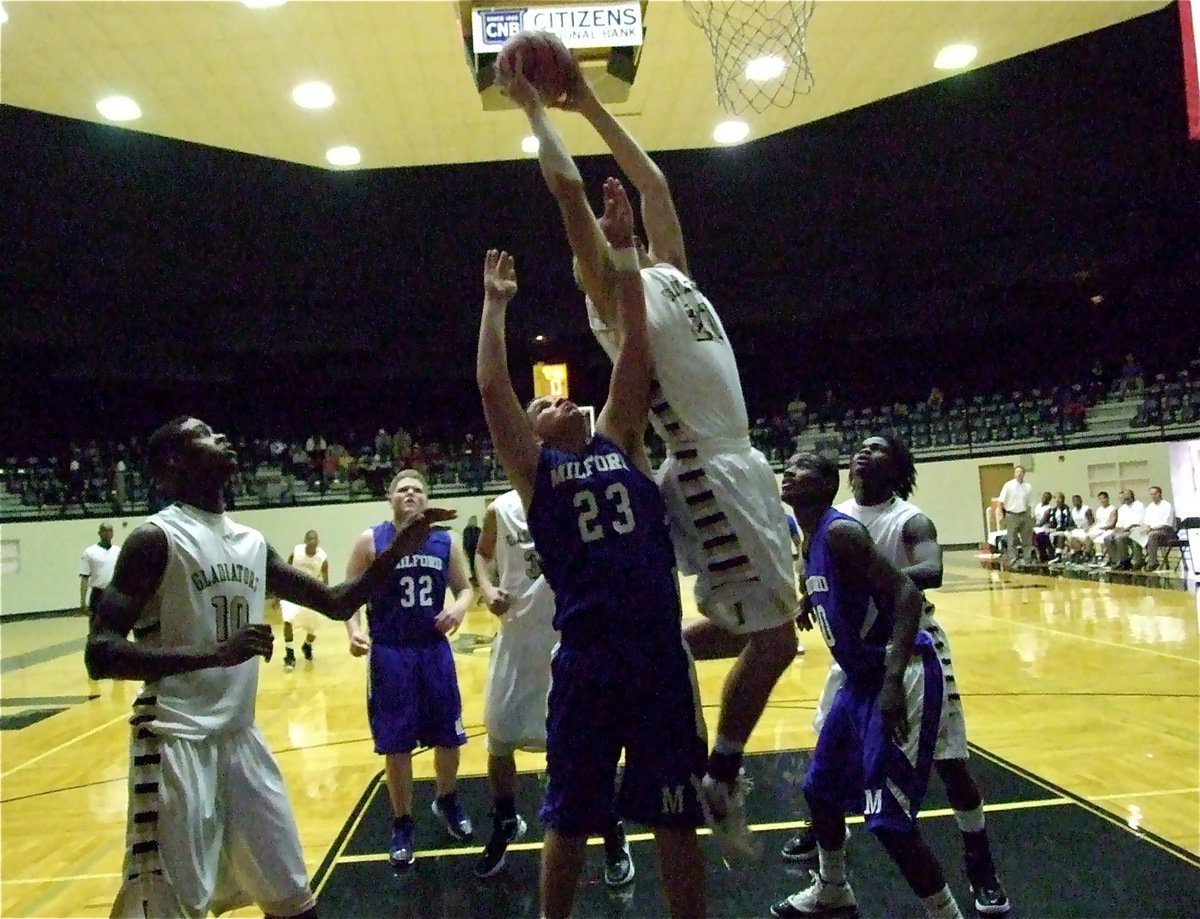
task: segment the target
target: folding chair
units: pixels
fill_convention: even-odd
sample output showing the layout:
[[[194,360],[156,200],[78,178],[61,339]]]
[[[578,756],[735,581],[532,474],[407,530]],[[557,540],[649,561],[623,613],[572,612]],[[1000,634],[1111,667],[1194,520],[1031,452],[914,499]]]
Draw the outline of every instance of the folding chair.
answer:
[[[1200,517],[1189,517],[1177,522],[1175,539],[1166,545],[1163,558],[1164,565],[1169,566],[1172,551],[1178,551],[1185,573],[1191,573],[1195,571],[1191,554],[1190,533],[1191,529],[1200,531]]]

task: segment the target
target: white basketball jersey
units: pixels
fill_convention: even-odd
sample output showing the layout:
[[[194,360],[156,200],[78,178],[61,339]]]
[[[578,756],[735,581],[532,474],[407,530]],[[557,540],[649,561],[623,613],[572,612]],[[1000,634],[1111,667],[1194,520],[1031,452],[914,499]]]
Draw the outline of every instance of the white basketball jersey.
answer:
[[[313,555],[309,556],[306,551],[306,547],[303,543],[295,546],[292,552],[292,565],[314,578],[320,581],[322,569],[327,561],[327,554],[324,549],[318,547]]]
[[[188,505],[175,504],[150,517],[148,521],[165,533],[169,546],[167,564],[158,588],[134,627],[135,640],[158,648],[213,646],[249,623],[263,623],[267,546],[260,532],[235,523],[223,514],[213,514]],[[154,698],[153,705],[140,707],[137,711],[154,715],[147,726],[156,733],[193,740],[250,725],[254,720],[259,664],[257,657],[234,667],[217,667],[164,677],[145,684],[141,699]]]
[[[510,490],[497,497],[492,505],[497,521],[496,547],[494,556],[499,579],[498,588],[507,594],[510,600],[510,609],[515,612],[523,609],[529,599],[544,581],[541,565],[541,560],[529,531],[524,508],[516,491]]]
[[[664,263],[641,269],[655,379],[659,387],[652,399],[651,422],[670,450],[701,444],[718,445],[720,453],[749,449],[748,420],[739,373],[732,348],[717,312],[692,279],[671,265]],[[614,361],[618,350],[615,336],[600,318],[590,300],[587,305],[591,327],[599,342]]]
[[[862,506],[853,497],[834,508],[853,518],[865,526],[881,555],[898,568],[902,569],[914,563],[903,538],[904,525],[913,517],[922,513],[919,507],[894,495],[892,498],[878,505]],[[921,623],[921,628],[927,628],[932,620],[934,605],[925,599]]]

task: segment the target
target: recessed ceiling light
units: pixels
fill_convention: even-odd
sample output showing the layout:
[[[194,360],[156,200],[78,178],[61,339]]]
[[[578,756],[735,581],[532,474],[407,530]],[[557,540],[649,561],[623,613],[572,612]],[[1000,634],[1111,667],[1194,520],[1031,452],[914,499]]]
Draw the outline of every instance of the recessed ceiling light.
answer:
[[[531,135],[523,138],[521,142],[521,150],[527,154],[536,154],[539,152],[540,142],[536,136]]]
[[[344,145],[331,148],[327,151],[326,156],[327,160],[331,165],[344,167],[356,165],[361,162],[361,155],[359,149],[353,146]]]
[[[287,0],[242,0],[243,4],[250,9],[262,9],[282,6]]]
[[[540,343],[546,341],[546,336],[543,334],[538,334],[534,336],[534,341]]]
[[[952,70],[964,68],[970,64],[977,56],[977,50],[975,46],[968,44],[952,44],[941,49],[935,58],[934,67],[940,70]]]
[[[713,132],[713,138],[717,143],[726,144],[737,144],[744,140],[749,134],[749,125],[743,121],[732,120],[723,122],[717,125]]]
[[[332,105],[335,99],[332,89],[328,84],[318,81],[310,81],[297,85],[292,92],[292,97],[296,104],[303,108],[310,109],[317,109],[326,108]]]
[[[126,96],[114,95],[100,100],[96,105],[97,110],[106,118],[113,121],[128,121],[135,120],[141,117],[142,111],[134,100]]]
[[[766,82],[779,77],[786,71],[786,64],[783,59],[775,55],[769,55],[752,59],[745,68],[745,78],[755,82]]]

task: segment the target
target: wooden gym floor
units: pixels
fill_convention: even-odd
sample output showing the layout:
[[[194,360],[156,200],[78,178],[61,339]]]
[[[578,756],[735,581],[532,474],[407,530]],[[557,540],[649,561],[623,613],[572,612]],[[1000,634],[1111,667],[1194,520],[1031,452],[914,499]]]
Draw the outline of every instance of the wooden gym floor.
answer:
[[[948,554],[946,584],[932,595],[951,641],[999,866],[1019,915],[1185,915],[1200,886],[1200,651],[1196,586],[1173,579],[1089,579],[989,571],[967,552]],[[129,708],[136,685],[88,681],[82,663],[85,620],[71,616],[6,622],[0,634],[0,916],[107,916],[119,884],[124,832]],[[365,718],[363,661],[348,657],[343,627],[329,622],[320,633],[314,662],[285,675],[278,628],[276,657],[262,668],[258,718],[288,782],[310,871],[325,903],[324,915],[536,916],[537,831],[515,851],[503,876],[481,885],[469,873],[477,848],[453,847],[427,810],[428,782],[417,782],[418,861],[409,877],[394,880],[386,863],[387,810]],[[755,866],[724,867],[708,839],[709,894],[713,915],[764,915],[771,902],[807,882],[775,857],[780,844],[806,817],[796,784],[813,741],[810,718],[828,663],[828,652],[812,633],[802,637],[807,650],[780,682],[750,745],[751,819],[766,852]],[[490,827],[486,806],[482,695],[494,620],[476,607],[455,640],[469,745],[463,751],[461,789],[482,843]],[[637,828],[631,828],[638,879],[621,895],[608,895],[596,881],[600,855],[593,848],[579,904],[580,915],[660,915],[651,846]],[[851,871],[864,915],[912,913],[915,903],[860,826],[851,847]],[[922,823],[968,916],[956,834],[937,780],[933,780]],[[698,669],[711,731],[727,663],[705,662]],[[519,754],[523,813],[535,811],[541,757]],[[415,756],[417,780],[431,777],[432,757]]]

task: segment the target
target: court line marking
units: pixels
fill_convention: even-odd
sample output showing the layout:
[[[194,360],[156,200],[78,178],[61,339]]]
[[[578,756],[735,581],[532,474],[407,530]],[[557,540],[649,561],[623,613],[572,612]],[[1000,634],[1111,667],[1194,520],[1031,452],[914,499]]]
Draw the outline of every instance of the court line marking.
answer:
[[[1144,798],[1166,796],[1182,794],[1193,794],[1200,793],[1200,787],[1191,787],[1189,788],[1165,789],[1143,792],[1133,792],[1097,795],[1082,795],[1086,800],[1095,802],[1133,798]]]
[[[970,749],[982,757],[1047,790],[1069,797],[1076,806],[1100,818],[1194,867],[1200,868],[1200,855],[1156,832],[1143,827],[1134,828],[1118,815],[1099,804],[1078,793],[1074,793],[1023,767],[987,749],[970,744]]]
[[[120,872],[35,878],[4,878],[4,884],[22,885],[120,879]],[[984,812],[1000,812],[1077,804],[1073,798],[1059,797],[1034,801],[1016,801],[985,805]],[[350,828],[345,841],[332,861],[337,866],[382,861],[389,859],[387,853],[375,853],[363,855],[342,855],[345,845],[357,830],[368,808],[364,807]],[[1148,797],[1200,792],[1200,787],[1143,792],[1135,792],[1096,796],[1088,800],[1111,800],[1134,797]],[[425,858],[455,855],[474,855],[482,852],[482,847],[419,850],[418,857]],[[750,829],[755,832],[762,832],[799,829],[810,825],[805,821],[785,821],[752,825]],[[508,851],[530,851],[542,848],[543,841],[513,843]],[[954,812],[952,808],[942,808],[920,813],[920,819],[952,816]],[[653,833],[629,833],[627,837],[630,842],[652,841]],[[376,782],[366,804],[379,792],[383,782]],[[860,816],[846,818],[848,824],[861,824],[865,820]],[[603,845],[603,839],[597,837],[588,839],[589,846]],[[332,872],[327,872],[314,895],[318,895]],[[711,829],[700,828],[698,835],[711,835]]]
[[[985,812],[1001,812],[1076,804],[1074,798],[1058,797],[1029,801],[1017,801],[984,805]],[[418,858],[477,855],[483,852],[483,846],[418,850]],[[809,826],[809,821],[794,820],[781,822],[754,824],[749,827],[751,832],[764,832],[801,829]],[[388,860],[388,853],[369,853],[358,855],[341,856],[335,859],[334,865],[346,865]],[[508,847],[508,851],[529,851],[542,849],[544,841],[515,842]],[[954,816],[953,808],[941,808],[919,813],[919,820]],[[653,840],[653,834],[648,832],[626,834],[629,842],[639,842]],[[588,846],[603,846],[604,840],[599,836],[588,838]],[[847,824],[863,824],[863,816],[846,817]],[[699,836],[711,835],[711,829],[703,827],[696,831]]]
[[[30,707],[60,705],[78,705],[99,698],[98,694],[85,695],[40,696],[18,697],[0,697],[0,707]]]
[[[1131,644],[1122,644],[1093,637],[1075,634],[1054,629],[1031,622],[1009,621],[1008,626],[1015,628],[1027,628],[1043,632],[1056,637],[1093,643],[1122,650],[1139,652],[1200,666],[1200,658],[1183,656]],[[987,620],[994,625],[1000,624],[1002,620],[987,614],[958,610],[954,616]]]
[[[9,877],[4,877],[4,886],[57,883],[94,880],[110,880],[123,878],[121,872],[74,875],[55,877],[25,878],[14,879]]]
[[[83,637],[70,639],[0,658],[0,674],[5,674],[41,664],[48,663],[71,654],[75,654],[84,649],[87,639]]]
[[[348,844],[357,832],[369,808],[371,803],[384,783],[377,774],[374,785],[369,794],[361,802],[353,819],[338,843],[337,852],[327,855],[328,863],[323,858],[323,864],[318,867],[319,872],[324,869],[319,882],[313,892],[314,897],[319,897],[333,873],[332,868],[347,858],[355,858],[355,856],[344,856],[343,854]],[[389,860],[389,853],[382,853],[378,855],[380,860]]]
[[[69,747],[81,740],[108,728],[119,722],[127,722],[131,713],[125,712],[96,727],[74,737],[0,774],[0,779],[5,779],[19,771]]]
[[[21,885],[59,883],[93,880],[110,880],[122,878],[121,872],[30,878],[4,878],[4,884]],[[985,812],[1000,812],[1077,804],[1073,798],[1059,797],[1034,801],[1016,801],[984,805]],[[374,853],[362,855],[342,855],[345,844],[334,858],[334,865],[346,865],[389,860],[387,853]],[[425,858],[456,855],[476,855],[482,852],[482,847],[418,850],[418,858]],[[763,832],[800,829],[808,826],[808,822],[799,820],[751,825],[750,829],[755,832]],[[507,851],[531,851],[543,848],[543,841],[512,843]],[[950,807],[921,812],[920,819],[952,816],[954,812]],[[653,833],[629,833],[627,837],[630,842],[653,841]],[[345,837],[347,842],[356,832],[367,809],[365,806]],[[1200,791],[1200,787],[1147,793],[1161,795]],[[588,839],[588,846],[603,846],[603,838],[595,837]],[[860,816],[846,818],[848,824],[862,824],[865,820]],[[319,895],[332,871],[327,873],[313,895]],[[1126,793],[1121,795],[1100,796],[1103,798],[1131,797],[1142,793]],[[384,783],[378,781],[372,790],[372,799]],[[707,828],[699,828],[698,835],[710,835],[712,831]]]

